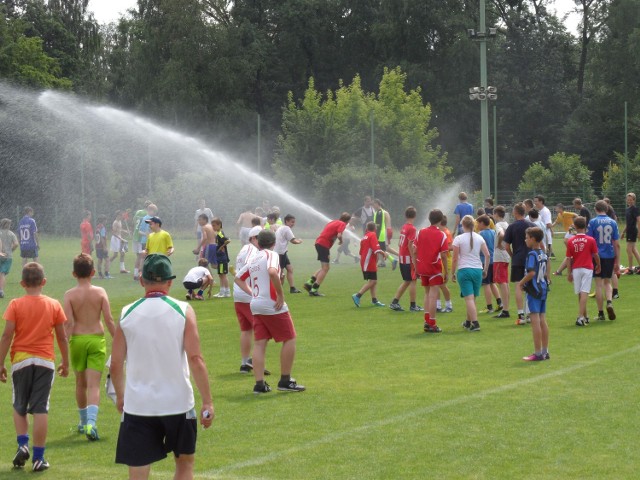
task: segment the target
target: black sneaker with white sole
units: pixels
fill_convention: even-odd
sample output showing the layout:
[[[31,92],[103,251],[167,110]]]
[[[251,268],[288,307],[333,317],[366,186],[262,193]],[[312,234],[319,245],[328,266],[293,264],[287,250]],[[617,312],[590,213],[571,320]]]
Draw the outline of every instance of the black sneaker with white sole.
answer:
[[[279,391],[296,392],[301,392],[306,390],[306,386],[298,385],[295,379],[291,378],[288,382],[284,382],[280,381],[277,388]]]
[[[32,464],[32,470],[35,472],[39,472],[47,470],[50,466],[48,462],[43,458],[44,459],[34,460]]]
[[[240,368],[240,373],[243,374],[247,374],[252,372],[253,368],[253,366],[249,364],[242,364]]]
[[[254,385],[253,393],[256,394],[262,394],[271,392],[271,388],[268,383],[264,382],[265,383],[261,386],[257,385],[259,384]]]
[[[13,466],[17,468],[19,467],[23,467],[28,459],[30,458],[30,454],[29,449],[27,445],[21,445],[18,449],[14,457],[13,462]]]
[[[389,306],[390,309],[394,311],[398,311],[400,312],[404,311],[404,310],[399,303],[391,303]]]

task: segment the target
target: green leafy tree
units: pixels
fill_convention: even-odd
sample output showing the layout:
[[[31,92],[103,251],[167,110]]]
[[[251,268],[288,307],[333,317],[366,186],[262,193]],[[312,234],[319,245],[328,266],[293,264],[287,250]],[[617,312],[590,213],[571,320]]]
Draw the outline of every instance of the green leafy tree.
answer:
[[[625,166],[625,158],[623,154],[615,153],[615,161],[610,162],[603,176],[602,192],[604,196],[620,201],[630,191],[640,194],[640,147],[636,152],[635,156],[630,156],[628,164]]]
[[[569,197],[580,197],[585,201],[590,201],[594,196],[592,181],[592,173],[587,167],[583,165],[578,155],[568,155],[562,152],[558,152],[549,157],[547,168],[540,162],[534,163],[526,170],[518,187],[518,197],[523,198],[541,194],[545,196],[548,204],[564,200]]]

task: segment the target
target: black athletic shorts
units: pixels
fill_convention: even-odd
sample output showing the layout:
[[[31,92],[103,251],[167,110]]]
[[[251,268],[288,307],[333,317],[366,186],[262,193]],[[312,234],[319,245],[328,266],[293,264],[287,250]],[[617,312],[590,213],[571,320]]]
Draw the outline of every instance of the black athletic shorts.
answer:
[[[600,262],[601,268],[600,273],[596,274],[594,271],[594,277],[602,278],[604,279],[611,278],[613,274],[614,268],[614,258],[600,258]]]
[[[363,271],[363,276],[364,280],[377,280],[377,271],[371,272],[367,271]]]
[[[484,285],[489,285],[493,283],[494,283],[493,278],[493,262],[492,265],[491,263],[487,272],[487,277],[483,278],[481,284]]]
[[[228,268],[229,264],[227,263],[218,263],[217,268],[217,273],[221,275],[224,274],[228,274]]]
[[[176,457],[195,454],[197,435],[197,421],[194,410],[189,412],[175,415],[148,417],[133,415],[124,413],[120,426],[116,450],[116,463],[123,464],[134,467],[144,466],[166,458],[168,452],[173,452]]]
[[[330,249],[316,243],[315,246],[317,253],[317,259],[322,263],[329,263],[330,261]]]
[[[14,399],[13,407],[18,414],[22,416],[28,414],[44,414],[48,413],[49,398],[54,378],[55,370],[39,365],[28,365],[12,372],[13,393]]]
[[[287,252],[283,253],[285,254],[279,254],[279,260],[280,268],[283,270],[289,265],[291,264],[290,260],[289,260]]]
[[[636,242],[638,237],[638,231],[634,229],[627,229],[626,234],[626,241],[629,242]]]
[[[510,280],[511,283],[516,283],[523,279],[526,275],[525,268],[525,266],[516,266],[512,265],[511,267]]]
[[[403,281],[415,281],[417,277],[416,276],[415,271],[412,263],[406,264],[400,263],[399,266],[400,271]]]
[[[189,290],[193,290],[200,289],[203,283],[203,279],[198,279],[198,281],[196,282],[190,282],[186,281],[182,283],[185,289]]]

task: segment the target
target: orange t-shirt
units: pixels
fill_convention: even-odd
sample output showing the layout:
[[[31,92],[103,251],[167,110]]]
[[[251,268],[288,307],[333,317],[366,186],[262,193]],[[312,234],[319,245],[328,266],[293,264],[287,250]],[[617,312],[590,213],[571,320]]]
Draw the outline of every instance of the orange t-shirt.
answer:
[[[15,330],[10,353],[12,363],[18,352],[21,360],[27,357],[37,357],[53,361],[55,360],[54,341],[53,331],[56,325],[62,324],[67,320],[61,305],[58,301],[44,295],[35,296],[28,295],[11,300],[2,318],[15,324]]]

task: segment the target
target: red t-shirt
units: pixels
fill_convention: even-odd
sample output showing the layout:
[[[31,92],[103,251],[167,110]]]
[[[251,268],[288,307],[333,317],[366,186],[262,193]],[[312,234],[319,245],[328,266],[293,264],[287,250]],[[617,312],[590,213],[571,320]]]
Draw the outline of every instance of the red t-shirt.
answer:
[[[416,274],[423,276],[429,276],[441,274],[442,270],[441,252],[448,252],[448,243],[445,233],[439,230],[437,226],[433,225],[422,229],[418,232],[415,242],[416,250]]]
[[[362,271],[371,272],[377,272],[377,253],[382,251],[377,238],[376,232],[367,231],[366,233],[360,242],[360,260]]]
[[[93,238],[94,234],[93,229],[90,222],[85,220],[80,224],[81,238],[81,245],[84,251],[84,247],[89,247]]]
[[[346,228],[346,224],[340,220],[335,220],[328,223],[324,228],[318,237],[315,243],[330,249],[333,245],[339,233],[343,232]]]
[[[567,247],[566,256],[573,259],[572,268],[580,268],[593,269],[593,255],[598,253],[597,243],[594,238],[585,234],[578,234],[568,240]]]
[[[415,226],[411,223],[405,223],[402,227],[400,231],[399,244],[399,262],[402,264],[410,264],[411,260],[409,246],[415,242],[417,230]]]

